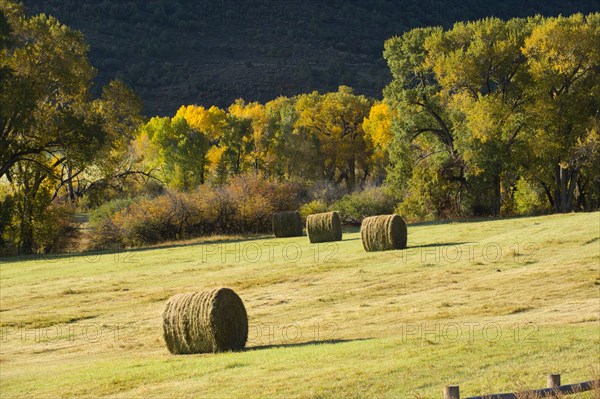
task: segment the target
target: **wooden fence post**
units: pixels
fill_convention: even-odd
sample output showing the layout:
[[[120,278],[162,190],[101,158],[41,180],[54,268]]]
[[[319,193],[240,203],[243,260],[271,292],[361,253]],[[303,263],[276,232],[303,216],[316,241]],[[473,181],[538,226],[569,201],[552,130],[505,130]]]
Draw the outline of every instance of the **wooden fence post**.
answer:
[[[454,385],[452,386],[445,386],[444,389],[444,399],[460,399],[459,387],[458,385]]]
[[[560,379],[560,374],[548,374],[547,377],[547,387],[550,388],[555,388],[560,386],[561,384]]]
[[[551,397],[554,398],[559,398],[556,394],[557,392],[556,388],[561,386],[560,378],[560,374],[548,374],[547,377],[547,387],[550,388],[554,388],[555,390]]]

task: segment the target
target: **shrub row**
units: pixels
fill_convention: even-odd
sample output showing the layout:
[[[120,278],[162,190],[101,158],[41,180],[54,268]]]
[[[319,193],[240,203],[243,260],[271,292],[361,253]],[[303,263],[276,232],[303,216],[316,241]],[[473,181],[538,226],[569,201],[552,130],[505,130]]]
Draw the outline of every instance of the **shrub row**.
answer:
[[[371,187],[359,192],[355,192],[347,195],[329,205],[325,200],[317,199],[303,205],[300,209],[301,216],[306,219],[308,215],[330,211],[337,211],[341,218],[342,224],[359,226],[364,218],[372,216],[393,213],[397,204],[396,199],[388,193],[386,189],[382,187]]]
[[[194,191],[185,193],[171,191],[154,198],[144,198],[136,200],[116,212],[107,211],[103,215],[99,214],[95,221],[93,237],[93,246],[101,248],[112,247],[132,247],[155,244],[161,242],[217,234],[258,233],[267,233],[271,231],[272,216],[274,212],[297,209],[302,189],[298,183],[282,183],[265,179],[252,175],[235,177],[226,185],[216,188],[205,185]]]

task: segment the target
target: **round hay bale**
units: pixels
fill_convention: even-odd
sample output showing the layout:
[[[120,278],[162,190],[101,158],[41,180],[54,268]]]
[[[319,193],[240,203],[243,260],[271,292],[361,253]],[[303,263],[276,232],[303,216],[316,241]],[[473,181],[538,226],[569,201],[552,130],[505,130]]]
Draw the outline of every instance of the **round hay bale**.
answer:
[[[174,354],[186,354],[205,353],[242,350],[245,346],[248,333],[248,322],[246,310],[240,297],[232,290],[228,288],[219,288],[213,290],[173,295],[167,302],[163,314],[163,334],[168,350]]]
[[[393,215],[385,215],[369,217],[364,219],[361,225],[361,236],[364,249],[368,252],[375,251],[381,251],[401,249],[406,248],[407,244],[407,228],[403,218],[395,214]]]
[[[303,231],[303,227],[301,217],[299,211],[286,211],[273,214],[272,223],[273,233],[277,238],[284,237],[293,237],[302,236]]]
[[[310,215],[307,217],[306,228],[310,243],[318,243],[336,241],[342,241],[342,234],[341,221],[338,212],[328,212],[326,213],[322,213]]]

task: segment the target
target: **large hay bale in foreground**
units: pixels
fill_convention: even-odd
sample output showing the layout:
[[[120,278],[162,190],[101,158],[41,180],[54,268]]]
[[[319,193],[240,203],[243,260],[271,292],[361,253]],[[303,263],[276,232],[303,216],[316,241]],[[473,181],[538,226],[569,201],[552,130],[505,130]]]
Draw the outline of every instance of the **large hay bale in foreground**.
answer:
[[[310,243],[316,243],[336,241],[342,241],[342,234],[341,221],[338,212],[328,212],[326,213],[322,213],[310,215],[307,217],[306,228]]]
[[[248,322],[246,310],[241,299],[233,290],[226,288],[219,288],[213,290],[192,293],[178,294],[168,300],[163,313],[163,331],[166,344],[170,352],[174,354],[183,354],[204,353],[242,350],[245,346],[248,333]]]
[[[301,217],[299,211],[285,211],[283,212],[276,213],[273,215],[272,222],[273,233],[277,238],[284,237],[293,237],[302,236],[303,232],[303,227]]]
[[[361,236],[364,249],[368,252],[375,251],[381,251],[401,249],[406,248],[407,244],[407,228],[403,218],[395,214],[393,215],[385,215],[369,217],[364,219],[361,225]]]

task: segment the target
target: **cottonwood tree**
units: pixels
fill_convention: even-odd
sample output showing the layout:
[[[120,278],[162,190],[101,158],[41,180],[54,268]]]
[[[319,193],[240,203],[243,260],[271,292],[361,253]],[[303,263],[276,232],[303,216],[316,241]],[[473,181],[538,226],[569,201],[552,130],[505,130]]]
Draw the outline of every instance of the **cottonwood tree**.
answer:
[[[381,184],[385,178],[385,168],[389,163],[389,147],[393,139],[393,135],[392,124],[394,119],[398,119],[396,109],[390,106],[385,102],[381,101],[375,103],[371,108],[368,116],[364,118],[362,126],[365,133],[365,139],[372,153],[373,163],[373,169],[371,173],[376,183]]]
[[[402,209],[421,218],[445,217],[458,212],[462,205],[462,195],[466,182],[464,174],[464,162],[455,145],[455,134],[447,97],[442,92],[442,88],[432,67],[427,61],[429,51],[425,44],[428,37],[441,34],[441,28],[417,28],[386,41],[384,53],[394,79],[384,90],[385,99],[391,104],[397,116],[393,121],[393,138],[389,147],[390,165],[388,169],[387,182],[399,197],[403,199]]]
[[[221,145],[220,139],[228,128],[227,115],[225,111],[215,106],[206,109],[201,106],[190,105],[192,106],[182,106],[176,113],[175,118],[181,117],[185,118],[189,127],[193,129],[204,137],[206,147],[194,155],[200,158],[196,160],[198,168],[194,173],[198,174],[200,184],[206,183],[206,173],[212,173],[216,175],[226,173],[223,156],[225,149]],[[217,180],[223,180],[226,176],[217,177]]]
[[[535,167],[535,174],[543,186],[549,201],[557,212],[569,212],[573,210],[575,193],[578,183],[584,192],[590,173],[585,167],[590,162],[593,151],[583,151],[582,146],[586,143],[593,148],[598,136],[594,135],[600,112],[600,81],[598,73],[600,66],[600,13],[586,16],[579,14],[568,17],[549,18],[534,29],[525,41],[523,52],[534,80],[535,100],[528,110],[534,120],[535,136],[532,142],[536,144],[532,160]]]
[[[319,140],[319,152],[317,161],[321,164],[325,179],[339,183],[345,181],[348,190],[353,190],[359,182],[363,182],[369,177],[371,166],[371,155],[368,150],[368,146],[365,140],[362,124],[370,109],[370,101],[362,95],[355,95],[350,87],[340,86],[337,92],[326,93],[322,95],[317,92],[299,96],[296,103],[296,111],[298,115],[296,127],[310,132]],[[361,175],[359,180],[357,172]]]
[[[427,215],[442,216],[439,211],[447,206],[448,192],[457,192],[455,209],[494,214],[512,210],[515,190],[530,187],[532,183],[539,184],[557,213],[569,211],[574,207],[592,209],[598,195],[595,183],[599,179],[593,165],[597,165],[597,132],[599,109],[599,14],[544,19],[540,17],[502,21],[494,17],[467,23],[458,23],[448,30],[437,28],[416,29],[387,41],[384,54],[392,71],[393,81],[385,90],[386,101],[398,111],[393,126],[394,137],[390,145],[390,166],[387,181],[404,199],[403,207],[421,217]],[[468,196],[468,207],[459,200],[464,189]],[[528,198],[528,193],[520,193],[519,198]]]
[[[139,129],[139,135],[134,144],[141,163],[145,165],[145,169],[155,170],[156,177],[168,186],[181,190],[190,190],[203,183],[204,173],[208,148],[208,140],[202,132],[191,128],[184,117],[178,116],[173,118],[165,117],[155,117]]]
[[[295,99],[281,96],[265,104],[266,113],[267,113],[270,135],[270,140],[269,151],[266,156],[265,162],[268,175],[285,178],[291,178],[295,176],[309,179],[315,175],[310,173],[314,167],[310,159],[311,150],[310,149],[311,145],[299,131],[294,129],[297,118],[295,110]]]
[[[511,19],[507,23],[497,18],[487,18],[473,22],[455,24],[452,29],[445,31],[438,30],[428,38],[425,45],[428,54],[426,62],[431,66],[441,87],[443,95],[449,98],[447,105],[454,119],[454,132],[456,148],[461,154],[470,176],[479,177],[475,183],[483,186],[484,192],[491,192],[490,213],[500,214],[502,191],[509,192],[512,181],[509,175],[523,158],[528,127],[525,106],[531,97],[529,90],[531,81],[525,58],[521,51],[526,38],[540,19]],[[502,185],[503,177],[508,181]]]
[[[14,243],[20,253],[33,252],[35,245],[34,226],[44,225],[44,217],[53,213],[48,210],[42,213],[38,210],[47,208],[63,187],[67,187],[68,198],[74,199],[73,180],[89,166],[93,164],[117,135],[114,118],[91,100],[90,89],[95,72],[87,58],[88,48],[79,32],[72,30],[52,17],[43,14],[27,18],[21,5],[7,0],[0,0],[0,67],[2,84],[0,90],[0,179],[5,179],[11,184],[15,199],[14,213],[11,224],[15,231],[13,235]]]
[[[56,180],[56,168],[71,158],[74,163],[84,162],[90,159],[96,149],[103,144],[104,138],[97,119],[88,112],[87,93],[94,71],[87,59],[87,48],[80,34],[67,28],[55,19],[44,15],[26,18],[21,6],[2,0],[0,7],[9,24],[10,32],[0,55],[0,67],[3,71],[2,91],[0,95],[0,149],[0,178],[5,177],[11,184],[17,199],[13,218],[18,230],[14,238],[19,252],[28,253],[34,249],[34,226],[44,214],[36,210],[49,204],[46,179]]]
[[[60,195],[66,188],[66,195],[73,203],[86,194],[89,205],[97,205],[111,198],[111,191],[122,192],[127,188],[126,184],[129,180],[141,178],[146,180],[150,178],[149,174],[138,167],[137,160],[131,150],[130,143],[135,137],[135,131],[145,119],[141,116],[142,106],[140,98],[123,83],[119,81],[112,81],[102,89],[101,96],[91,102],[89,112],[95,115],[105,137],[102,145],[94,152],[93,157],[86,162],[73,163],[74,157],[68,157],[65,163],[61,165],[59,184],[54,189],[53,199]]]

